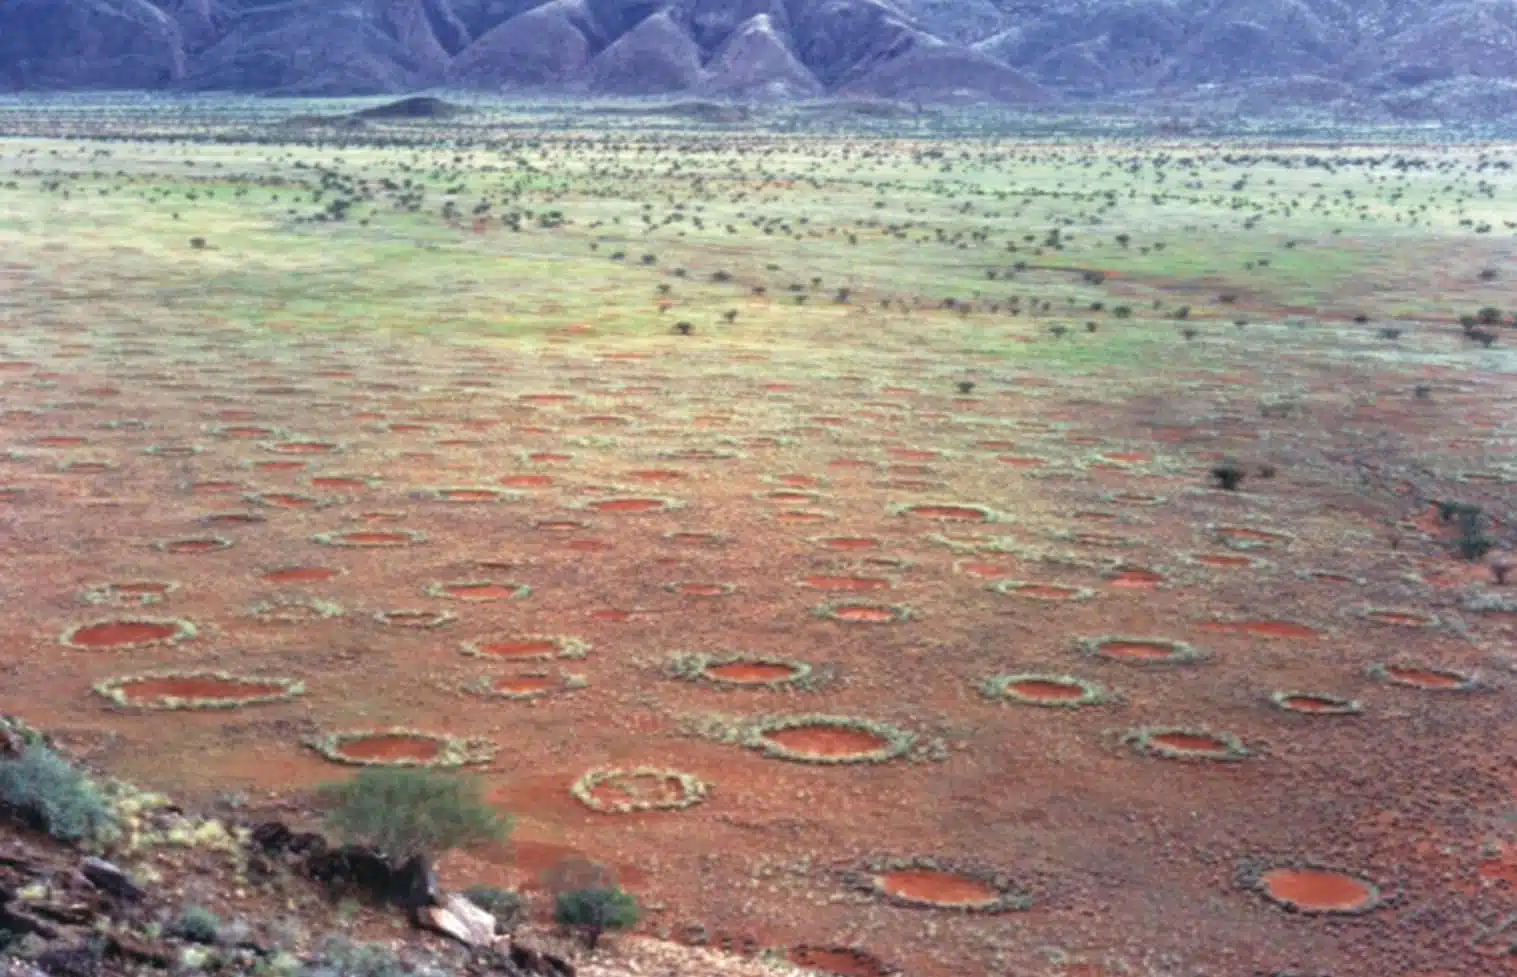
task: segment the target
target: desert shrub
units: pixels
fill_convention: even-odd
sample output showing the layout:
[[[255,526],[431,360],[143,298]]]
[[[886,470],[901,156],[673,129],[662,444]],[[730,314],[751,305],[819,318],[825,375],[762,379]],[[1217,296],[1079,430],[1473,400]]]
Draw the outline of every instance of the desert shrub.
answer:
[[[526,903],[520,893],[510,890],[486,886],[476,886],[465,890],[463,894],[469,901],[495,916],[500,925],[510,925],[523,919],[526,913]]]
[[[588,948],[592,950],[596,948],[603,933],[609,930],[621,930],[635,925],[639,917],[639,910],[635,897],[614,885],[574,890],[558,893],[555,903],[555,921],[562,925],[578,929],[582,932]]]
[[[222,923],[219,917],[205,908],[197,906],[189,906],[184,908],[178,917],[170,923],[166,930],[166,934],[193,942],[210,945],[216,943],[220,935]]]
[[[348,781],[323,786],[319,791],[333,806],[327,817],[328,826],[349,841],[370,845],[396,862],[419,855],[430,858],[457,847],[505,839],[512,821],[484,801],[478,780],[416,768],[367,768]]]
[[[298,971],[296,977],[412,977],[413,971],[405,965],[391,949],[379,944],[359,944],[338,935],[327,940],[319,954]]]
[[[1235,461],[1225,460],[1210,468],[1210,475],[1222,489],[1229,491],[1236,491],[1246,475],[1246,470]]]
[[[90,777],[45,746],[33,744],[26,747],[21,756],[0,761],[0,807],[8,808],[27,823],[61,841],[72,842],[105,840],[115,835],[118,829],[115,814],[95,783]]]

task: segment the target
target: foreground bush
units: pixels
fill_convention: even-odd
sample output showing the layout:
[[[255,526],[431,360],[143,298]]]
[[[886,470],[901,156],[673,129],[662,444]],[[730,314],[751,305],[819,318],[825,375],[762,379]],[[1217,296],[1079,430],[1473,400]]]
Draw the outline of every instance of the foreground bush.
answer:
[[[72,843],[108,840],[119,831],[115,813],[90,777],[45,746],[34,744],[27,746],[19,757],[0,760],[0,806],[33,827],[61,841]]]
[[[322,786],[321,795],[334,805],[327,818],[328,826],[349,842],[370,845],[395,863],[418,857],[429,860],[455,848],[492,841],[503,841],[509,834],[511,819],[492,808],[483,798],[478,780],[413,768],[369,768],[348,781]]]
[[[555,907],[555,921],[562,925],[578,929],[583,933],[588,949],[595,950],[604,931],[626,929],[636,924],[639,918],[639,911],[635,896],[613,885],[604,887],[567,891],[558,894]]]

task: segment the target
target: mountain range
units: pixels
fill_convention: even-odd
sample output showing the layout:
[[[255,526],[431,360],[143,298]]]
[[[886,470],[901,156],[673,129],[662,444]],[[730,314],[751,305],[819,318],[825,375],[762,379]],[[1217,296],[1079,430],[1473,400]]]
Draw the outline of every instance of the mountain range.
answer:
[[[1517,108],[1517,0],[1061,0],[1056,4],[1024,0],[73,0],[0,0],[0,90],[157,89],[321,96],[382,94],[431,88],[589,95],[678,95],[756,100],[839,97],[1043,106],[1094,98],[1161,98],[1212,91],[1249,91],[1258,104],[1375,104],[1403,115],[1500,115]]]

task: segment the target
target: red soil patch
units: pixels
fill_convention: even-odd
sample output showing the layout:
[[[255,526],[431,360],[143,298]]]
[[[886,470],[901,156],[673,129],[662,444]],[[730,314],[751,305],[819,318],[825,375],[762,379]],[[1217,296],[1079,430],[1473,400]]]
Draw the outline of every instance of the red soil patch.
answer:
[[[592,553],[606,552],[614,549],[614,543],[608,540],[596,539],[581,539],[568,542],[564,547],[571,552]]]
[[[210,676],[186,676],[182,677],[157,677],[131,681],[120,685],[119,690],[129,704],[138,705],[166,699],[190,699],[210,701],[229,701],[280,696],[286,692],[282,685],[245,680],[220,679]]]
[[[1003,579],[1009,577],[1016,569],[1012,564],[969,560],[960,562],[956,565],[959,572],[967,575],[984,579]]]
[[[1218,738],[1201,734],[1178,732],[1169,732],[1152,735],[1147,740],[1147,744],[1178,753],[1205,757],[1229,755],[1228,743]]]
[[[553,482],[552,476],[537,474],[517,474],[502,477],[497,481],[504,486],[514,488],[536,488],[550,486]]]
[[[774,477],[773,482],[793,488],[809,489],[819,487],[822,483],[822,479],[814,476],[799,474],[783,474]]]
[[[289,472],[303,470],[308,464],[303,461],[264,461],[254,465],[255,470],[261,472]]]
[[[979,880],[942,871],[922,869],[909,869],[882,874],[876,878],[876,886],[887,894],[915,902],[954,908],[963,908],[992,905],[999,900],[1000,895],[995,888]]]
[[[889,589],[891,585],[889,579],[861,577],[826,576],[812,576],[804,579],[803,584],[812,589],[839,592],[853,592]]]
[[[313,477],[310,484],[315,488],[326,491],[334,491],[345,492],[358,491],[368,488],[368,483],[360,479],[335,476],[330,477]]]
[[[1306,694],[1297,694],[1278,700],[1281,707],[1289,711],[1311,715],[1343,714],[1346,710],[1346,705],[1343,701],[1329,697]]]
[[[278,569],[264,574],[261,579],[276,584],[293,584],[321,582],[332,579],[340,575],[340,570],[322,567],[308,567],[298,566]]]
[[[791,523],[815,523],[825,521],[829,518],[828,514],[819,512],[803,510],[791,510],[778,513],[774,517],[776,521]]]
[[[553,679],[545,677],[525,676],[501,678],[491,683],[491,688],[497,692],[509,695],[533,695],[551,690],[556,684]]]
[[[791,666],[778,664],[751,662],[734,662],[708,667],[703,674],[707,676],[725,682],[736,684],[769,684],[795,675],[797,670]]]
[[[1373,622],[1406,627],[1426,627],[1432,622],[1432,617],[1412,612],[1404,612],[1385,610],[1373,610],[1365,613],[1365,618]]]
[[[1060,585],[1032,583],[1007,591],[1012,594],[1036,599],[1060,601],[1071,599],[1079,593],[1079,589]]]
[[[625,623],[635,616],[635,612],[617,609],[599,609],[590,613],[590,618],[596,621],[608,623]]]
[[[566,533],[579,531],[589,527],[584,523],[572,520],[548,520],[536,524],[534,528],[540,531],[555,533]]]
[[[344,757],[357,760],[392,762],[403,760],[425,762],[437,758],[441,751],[440,743],[427,737],[393,734],[381,734],[347,739],[337,745],[335,752]]]
[[[763,738],[773,742],[793,753],[801,755],[826,758],[854,757],[873,753],[886,746],[886,740],[878,735],[862,730],[826,724],[819,724],[785,729],[765,733]]]
[[[894,971],[874,956],[859,950],[834,948],[796,947],[789,952],[788,959],[798,966],[817,971],[836,977],[887,977]]]
[[[1111,587],[1125,589],[1140,589],[1145,590],[1154,589],[1162,583],[1164,578],[1156,572],[1140,568],[1124,568],[1119,570],[1108,580]]]
[[[547,452],[532,453],[528,457],[528,461],[535,464],[541,464],[562,463],[572,461],[572,455],[559,453]]]
[[[1248,557],[1229,554],[1192,554],[1191,559],[1195,562],[1205,566],[1223,568],[1239,568],[1253,566],[1255,561]]]
[[[272,494],[263,494],[259,497],[261,501],[269,505],[282,508],[309,508],[318,504],[318,500],[309,497],[287,493],[274,493]]]
[[[73,447],[85,444],[86,438],[74,436],[49,436],[34,440],[33,445],[39,447]]]
[[[1464,676],[1440,670],[1405,666],[1387,666],[1384,671],[1394,681],[1408,685],[1431,690],[1445,690],[1458,688],[1467,684],[1469,680]]]
[[[672,469],[649,469],[626,472],[624,477],[632,481],[647,483],[660,483],[688,479],[688,473]]]
[[[549,639],[523,639],[508,639],[478,642],[471,646],[481,654],[502,659],[529,659],[558,654],[559,644]]]
[[[886,623],[895,621],[897,615],[889,609],[869,606],[845,606],[834,608],[832,614],[836,619],[848,622],[875,623]]]
[[[438,498],[446,501],[459,502],[478,502],[493,501],[501,497],[495,492],[490,490],[462,489],[445,489],[437,492]]]
[[[279,454],[306,455],[316,455],[329,454],[338,450],[338,445],[328,442],[304,441],[289,441],[272,444],[268,449]]]
[[[1138,640],[1118,640],[1102,644],[1098,652],[1100,656],[1120,660],[1147,661],[1163,661],[1176,657],[1177,651],[1173,646],[1158,641],[1150,642]]]
[[[1087,694],[1086,690],[1078,684],[1039,679],[1030,679],[1012,683],[1007,687],[1007,691],[1026,699],[1045,702],[1069,702],[1079,700]]]
[[[1377,893],[1374,887],[1362,881],[1340,873],[1312,869],[1278,868],[1265,873],[1260,879],[1260,887],[1265,894],[1276,901],[1304,911],[1318,913],[1350,913],[1364,911],[1377,901]]]
[[[69,636],[69,644],[93,649],[102,648],[124,647],[167,640],[179,634],[179,628],[171,623],[157,622],[116,621],[87,626],[72,632]]]
[[[663,537],[668,541],[676,545],[687,546],[709,546],[720,542],[721,537],[715,534],[694,532],[676,532]]]
[[[142,581],[111,584],[112,589],[116,594],[128,597],[138,597],[163,596],[173,589],[173,584],[164,582]]]
[[[1240,634],[1269,639],[1300,640],[1314,640],[1322,636],[1317,630],[1293,622],[1256,620],[1235,622],[1205,622],[1200,625],[1201,630],[1216,633]]]
[[[1253,529],[1245,527],[1219,527],[1217,534],[1225,539],[1251,543],[1268,544],[1284,543],[1288,541],[1289,537],[1279,533]]]
[[[1047,459],[1035,456],[1003,455],[997,457],[997,461],[1002,464],[1014,467],[1036,467],[1046,463]]]
[[[867,537],[831,537],[820,540],[820,545],[829,549],[849,551],[876,549],[882,545],[879,540]]]

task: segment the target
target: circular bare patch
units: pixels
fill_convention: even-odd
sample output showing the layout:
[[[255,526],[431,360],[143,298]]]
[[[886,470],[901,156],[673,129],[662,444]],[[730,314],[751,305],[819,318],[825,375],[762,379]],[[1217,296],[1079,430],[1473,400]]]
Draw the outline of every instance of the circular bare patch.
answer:
[[[425,767],[450,768],[490,762],[496,752],[494,745],[482,739],[468,739],[401,728],[390,728],[370,731],[350,731],[327,733],[308,740],[306,744],[332,762],[363,766]]]
[[[550,659],[584,659],[593,646],[581,639],[559,635],[519,634],[505,634],[470,640],[462,643],[461,648],[464,654],[474,657],[513,661],[526,661]]]
[[[1088,600],[1097,595],[1093,589],[1053,583],[1012,580],[1002,580],[992,584],[991,589],[1000,594],[1052,602],[1080,602]]]
[[[1371,607],[1360,612],[1360,616],[1369,622],[1410,628],[1428,628],[1438,624],[1438,619],[1432,615],[1426,614],[1419,611],[1404,609]]]
[[[278,598],[271,600],[257,602],[250,606],[247,615],[258,621],[271,624],[308,624],[341,617],[345,612],[341,605],[334,602],[316,599],[288,598]]]
[[[989,698],[1042,707],[1075,709],[1104,702],[1107,697],[1101,686],[1094,682],[1069,675],[1034,673],[1020,673],[990,677],[982,683],[981,690]]]
[[[180,619],[158,618],[126,618],[101,621],[75,626],[64,633],[60,640],[66,646],[80,650],[95,651],[133,650],[142,648],[178,644],[196,636],[197,629],[191,622]]]
[[[98,585],[85,589],[78,598],[83,603],[94,605],[127,606],[144,606],[160,603],[172,593],[180,589],[180,583],[169,581],[132,580]]]
[[[661,497],[610,497],[590,500],[576,505],[575,507],[598,513],[611,514],[639,514],[666,513],[683,508],[686,504],[679,500]]]
[[[1158,727],[1133,730],[1124,736],[1124,740],[1139,753],[1169,759],[1220,762],[1237,762],[1249,756],[1249,752],[1237,738],[1229,734],[1179,727]]]
[[[589,771],[578,779],[570,789],[571,794],[588,808],[602,813],[619,814],[653,811],[675,811],[689,808],[706,800],[711,786],[693,775],[673,770],[641,767],[632,769],[616,768],[600,768]]]
[[[426,535],[419,531],[398,529],[382,530],[371,530],[359,529],[322,533],[312,537],[313,541],[321,545],[354,548],[398,548],[422,544],[427,541]]]
[[[806,682],[813,677],[813,667],[805,662],[761,656],[739,655],[717,657],[703,654],[681,654],[671,657],[667,667],[670,676],[687,681],[702,681],[729,688],[769,688],[792,687]]]
[[[919,857],[908,859],[877,859],[861,870],[848,873],[847,878],[852,887],[906,907],[984,914],[1028,910],[1033,904],[1031,897],[1015,888],[1011,880],[1000,873],[978,866],[966,866],[935,858]]]
[[[1218,525],[1213,524],[1206,527],[1207,534],[1225,546],[1236,550],[1279,549],[1287,548],[1295,539],[1291,534],[1277,530],[1269,530],[1244,526]]]
[[[586,683],[582,677],[566,675],[554,675],[544,672],[527,672],[517,674],[480,678],[465,684],[463,690],[473,695],[489,698],[522,701],[540,699],[556,693],[583,687]]]
[[[1368,674],[1374,679],[1391,684],[1427,691],[1471,691],[1479,687],[1479,681],[1475,676],[1457,670],[1432,666],[1422,666],[1410,664],[1375,664],[1368,669]]]
[[[1270,694],[1270,702],[1277,708],[1287,712],[1311,716],[1335,716],[1360,714],[1363,710],[1362,705],[1356,700],[1327,694],[1284,691],[1277,691]]]
[[[259,575],[260,579],[268,583],[284,586],[326,582],[347,572],[337,568],[314,566],[294,565],[266,571]]]
[[[171,554],[198,554],[230,549],[234,544],[231,539],[217,536],[174,539],[155,542],[152,547],[161,552]]]
[[[812,575],[799,580],[797,585],[810,589],[827,592],[856,593],[893,589],[894,583],[890,578],[846,575]]]
[[[913,616],[913,610],[903,605],[897,605],[852,601],[834,601],[813,609],[813,615],[842,623],[875,624],[887,624],[900,623],[910,620]]]
[[[265,450],[275,454],[300,456],[317,455],[330,455],[340,453],[342,449],[338,443],[314,440],[296,439],[263,442],[259,445]]]
[[[1290,912],[1317,915],[1358,915],[1373,911],[1381,902],[1381,892],[1377,886],[1357,876],[1325,868],[1291,865],[1281,865],[1256,873],[1248,881],[1253,888],[1271,902]]]
[[[1116,636],[1079,639],[1078,647],[1083,654],[1105,660],[1136,665],[1162,665],[1189,664],[1205,660],[1209,657],[1209,653],[1183,642],[1170,639]]]
[[[794,762],[828,765],[888,762],[907,753],[918,741],[915,734],[872,720],[851,717],[824,715],[800,715],[761,719],[745,730],[744,745],[760,751],[767,757]]]
[[[937,502],[921,502],[894,506],[889,510],[892,515],[937,522],[970,523],[990,523],[999,521],[999,517],[995,510],[985,506],[968,504]]]
[[[446,611],[407,609],[378,611],[374,616],[375,620],[386,626],[413,629],[430,629],[440,627],[450,623],[456,619],[456,614]]]
[[[163,711],[178,710],[227,709],[290,700],[304,693],[305,685],[296,679],[243,677],[217,671],[193,671],[189,672],[164,672],[111,678],[94,686],[95,692],[120,707]]]
[[[525,599],[531,592],[531,587],[512,581],[465,580],[438,582],[428,585],[425,590],[426,596],[475,603],[505,602]]]
[[[665,589],[682,596],[701,598],[714,598],[727,596],[736,592],[737,588],[735,584],[720,582],[690,581],[677,581],[666,585]]]
[[[455,504],[469,504],[517,501],[524,497],[519,493],[500,488],[471,486],[461,487],[441,487],[422,490],[421,497],[432,501]]]

